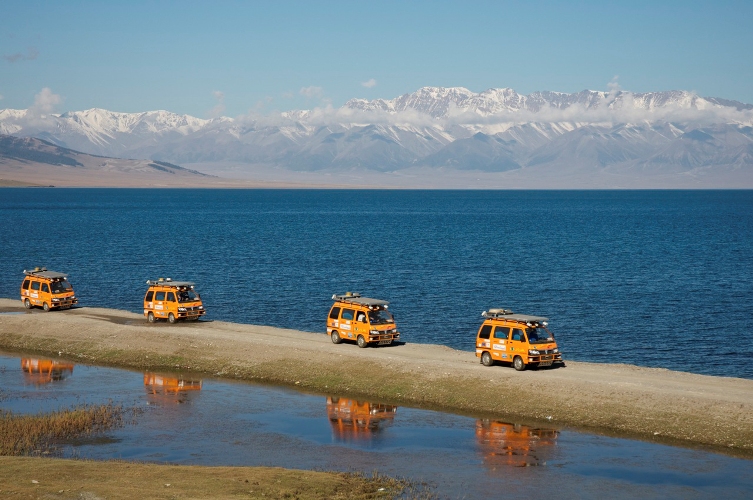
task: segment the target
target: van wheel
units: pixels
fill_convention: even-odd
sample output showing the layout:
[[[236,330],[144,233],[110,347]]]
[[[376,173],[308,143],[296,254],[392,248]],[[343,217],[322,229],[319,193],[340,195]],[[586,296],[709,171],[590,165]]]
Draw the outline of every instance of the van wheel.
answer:
[[[521,357],[520,356],[516,356],[513,361],[513,366],[517,371],[521,371],[525,370],[526,366]]]
[[[43,310],[46,312],[48,312],[50,309],[49,303],[45,302],[43,304]]]
[[[27,309],[31,309],[32,307],[32,305],[29,299],[27,297],[24,301],[24,307]]]
[[[361,348],[366,348],[368,345],[367,341],[365,339],[362,335],[359,335],[357,339],[357,345]]]
[[[485,366],[492,366],[494,363],[494,361],[489,353],[490,352],[484,352],[481,357],[481,363]]]
[[[335,344],[340,344],[342,341],[337,331],[333,331],[331,334],[331,339],[334,345]]]
[[[150,323],[154,323],[155,321],[155,317],[153,313],[154,312],[149,312],[147,316],[147,321]]]
[[[169,323],[173,324],[177,322],[176,318],[173,313],[169,313],[168,318]]]

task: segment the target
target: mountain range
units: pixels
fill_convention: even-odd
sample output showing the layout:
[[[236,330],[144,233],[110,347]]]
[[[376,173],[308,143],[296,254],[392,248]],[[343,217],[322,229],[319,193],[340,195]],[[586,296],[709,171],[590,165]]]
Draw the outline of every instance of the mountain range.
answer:
[[[574,187],[599,179],[592,187],[753,187],[753,105],[684,91],[633,93],[621,91],[537,92],[525,96],[510,89],[491,89],[476,94],[465,88],[426,87],[390,100],[352,99],[340,108],[327,107],[263,115],[250,114],[231,118],[204,119],[162,111],[121,113],[98,109],[44,115],[33,110],[0,110],[0,134],[42,139],[57,146],[102,156],[148,159],[190,166],[196,170],[216,172],[231,164],[236,175],[249,177],[261,171],[338,174],[357,172],[422,185],[434,177],[498,180],[502,185],[533,184]]]

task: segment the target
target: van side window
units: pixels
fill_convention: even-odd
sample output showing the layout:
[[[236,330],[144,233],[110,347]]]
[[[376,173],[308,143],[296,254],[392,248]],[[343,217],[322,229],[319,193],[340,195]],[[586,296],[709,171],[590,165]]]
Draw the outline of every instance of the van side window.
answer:
[[[146,295],[145,300],[147,302],[152,302],[154,294],[154,291],[148,291]]]
[[[340,307],[333,307],[329,315],[329,318],[332,319],[337,320],[339,316],[340,311]]]
[[[512,340],[522,341],[526,341],[522,330],[520,329],[513,329],[512,338]]]
[[[41,291],[47,293],[49,293],[49,287],[47,283],[43,283],[42,286]]]
[[[31,289],[37,291],[40,289],[40,282],[39,282],[36,281],[31,283]]]
[[[22,287],[23,289],[28,290],[30,285],[30,280],[27,279],[23,281]]]
[[[155,301],[164,301],[165,299],[165,292],[163,291],[158,291],[157,293],[156,291]]]
[[[507,339],[510,333],[511,328],[509,327],[496,326],[494,330],[493,338],[500,339]]]
[[[172,292],[168,292],[167,295],[167,301],[171,302],[175,302],[175,294]]]
[[[491,325],[486,324],[488,325],[483,325],[481,329],[479,334],[479,338],[484,339],[489,339],[492,327],[491,326]]]
[[[354,318],[354,310],[348,309],[343,309],[342,314],[341,316],[343,320],[353,320]]]

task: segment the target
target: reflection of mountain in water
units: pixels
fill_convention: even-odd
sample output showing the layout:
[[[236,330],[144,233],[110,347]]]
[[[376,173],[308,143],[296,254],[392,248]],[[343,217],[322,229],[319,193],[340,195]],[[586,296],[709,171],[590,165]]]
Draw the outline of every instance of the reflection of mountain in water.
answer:
[[[522,467],[544,465],[555,446],[558,433],[556,429],[534,428],[518,424],[513,424],[485,419],[478,419],[476,426],[476,440],[483,457],[484,464],[492,470],[506,466]]]
[[[333,397],[327,397],[327,413],[336,439],[343,441],[353,441],[368,440],[379,433],[392,423],[397,409],[395,405],[390,405],[357,401],[352,399]]]
[[[175,403],[179,404],[188,402],[190,398],[190,394],[201,390],[202,386],[202,379],[197,380],[186,378],[180,374],[165,375],[146,372],[144,375],[144,384],[150,404],[171,403]]]
[[[62,380],[69,376],[73,372],[74,364],[66,362],[45,359],[31,358],[23,358],[21,361],[21,366],[26,379],[30,382],[36,385],[40,385]]]

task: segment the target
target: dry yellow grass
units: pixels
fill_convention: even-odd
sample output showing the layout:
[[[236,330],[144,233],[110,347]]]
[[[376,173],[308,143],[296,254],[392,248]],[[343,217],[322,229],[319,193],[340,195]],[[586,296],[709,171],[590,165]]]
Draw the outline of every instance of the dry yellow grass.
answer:
[[[429,498],[433,495],[415,488],[405,481],[381,477],[367,477],[361,474],[293,470],[263,467],[211,467],[160,465],[136,463],[51,459],[35,457],[0,457],[0,498],[89,499],[116,499],[235,498],[344,499],[371,499],[392,498],[402,493],[404,498]]]
[[[121,425],[123,420],[123,411],[122,407],[109,404],[96,406],[84,406],[41,415],[16,415],[0,410],[0,455],[22,455],[48,453],[54,450],[55,444],[63,441],[90,435],[110,429]]]

